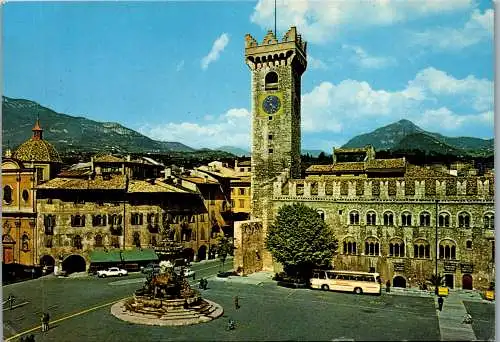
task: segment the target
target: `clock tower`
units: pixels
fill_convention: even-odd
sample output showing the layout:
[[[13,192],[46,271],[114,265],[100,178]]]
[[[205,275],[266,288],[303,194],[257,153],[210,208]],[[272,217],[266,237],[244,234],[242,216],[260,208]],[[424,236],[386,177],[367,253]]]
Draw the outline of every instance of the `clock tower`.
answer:
[[[266,201],[272,196],[272,183],[274,178],[284,172],[291,178],[299,178],[301,173],[300,161],[301,143],[301,77],[307,66],[306,51],[306,44],[298,33],[295,27],[291,27],[280,42],[272,31],[268,31],[261,45],[248,33],[245,38],[245,61],[251,72],[252,130],[252,154],[251,165],[252,169],[251,186],[251,215],[253,219],[262,219],[265,209],[270,204]]]

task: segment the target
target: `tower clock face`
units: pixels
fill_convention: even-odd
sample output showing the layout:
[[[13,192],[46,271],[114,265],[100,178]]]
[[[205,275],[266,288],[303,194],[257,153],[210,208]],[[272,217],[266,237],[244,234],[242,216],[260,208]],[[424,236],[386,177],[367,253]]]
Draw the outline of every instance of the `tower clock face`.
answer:
[[[277,95],[269,95],[263,100],[262,105],[262,107],[264,111],[268,114],[275,114],[279,110],[281,106],[281,102]]]

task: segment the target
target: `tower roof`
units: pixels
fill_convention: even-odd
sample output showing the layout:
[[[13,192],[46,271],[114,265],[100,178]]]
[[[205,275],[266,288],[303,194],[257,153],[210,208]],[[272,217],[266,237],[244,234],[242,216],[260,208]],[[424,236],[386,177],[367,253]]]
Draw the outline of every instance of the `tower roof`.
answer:
[[[43,130],[40,125],[38,117],[32,130],[34,135],[28,140],[21,144],[16,150],[12,157],[24,161],[49,162],[52,163],[63,163],[57,151],[52,144],[42,139],[42,134]]]

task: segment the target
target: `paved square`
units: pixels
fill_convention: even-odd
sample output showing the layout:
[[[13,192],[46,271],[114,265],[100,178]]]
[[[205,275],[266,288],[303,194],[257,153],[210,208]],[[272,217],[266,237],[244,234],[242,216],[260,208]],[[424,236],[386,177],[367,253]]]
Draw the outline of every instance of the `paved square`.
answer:
[[[28,304],[10,311],[4,311],[4,336],[9,337],[37,326],[42,310],[50,310],[52,323],[50,331],[42,335],[38,328],[33,332],[37,341],[89,341],[204,340],[371,340],[440,340],[439,328],[433,299],[389,295],[374,296],[346,294],[305,289],[291,289],[279,287],[274,283],[247,284],[209,279],[209,289],[203,292],[204,297],[221,304],[225,311],[224,316],[211,322],[192,326],[176,327],[162,327],[135,325],[121,321],[110,314],[110,302],[129,295],[141,285],[143,276],[139,274],[125,278],[101,279],[90,277],[71,279],[45,278],[3,288],[4,296],[11,294],[27,300]],[[207,265],[197,265],[199,277],[215,273],[217,269]],[[225,331],[228,318],[236,319],[237,327],[235,331]],[[235,310],[233,299],[238,294],[241,309]]]

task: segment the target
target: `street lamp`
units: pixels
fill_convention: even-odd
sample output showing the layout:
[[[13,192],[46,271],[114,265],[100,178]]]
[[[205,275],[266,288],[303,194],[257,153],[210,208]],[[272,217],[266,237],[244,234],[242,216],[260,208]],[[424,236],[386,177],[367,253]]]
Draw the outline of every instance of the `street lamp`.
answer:
[[[439,200],[436,199],[435,202],[435,248],[436,246],[435,253],[435,293],[437,296],[438,292],[438,242],[438,204]]]

